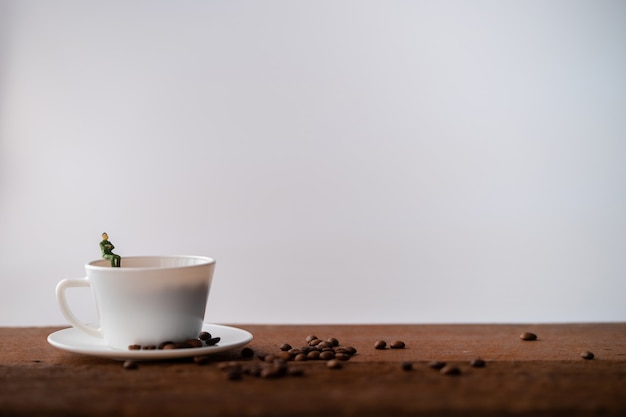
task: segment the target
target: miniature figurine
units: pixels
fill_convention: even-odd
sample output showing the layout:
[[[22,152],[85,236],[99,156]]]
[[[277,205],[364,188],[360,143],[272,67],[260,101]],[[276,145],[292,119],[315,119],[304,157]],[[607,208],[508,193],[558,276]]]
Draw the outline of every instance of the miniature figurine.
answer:
[[[115,247],[108,239],[108,233],[102,233],[102,239],[104,239],[100,242],[100,246],[102,253],[102,257],[111,261],[111,267],[120,267],[121,261],[121,257],[118,255],[113,253],[112,251]]]

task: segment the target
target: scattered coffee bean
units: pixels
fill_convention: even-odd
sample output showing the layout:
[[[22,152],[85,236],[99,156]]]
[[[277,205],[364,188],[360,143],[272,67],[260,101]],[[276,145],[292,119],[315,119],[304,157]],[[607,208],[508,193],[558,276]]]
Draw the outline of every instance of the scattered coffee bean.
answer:
[[[385,349],[387,344],[386,343],[384,340],[377,340],[374,345],[375,349],[379,349],[380,350]]]
[[[302,368],[296,367],[289,367],[287,370],[287,375],[297,377],[302,376],[304,375],[304,371]]]
[[[581,351],[581,356],[583,359],[590,360],[594,359],[595,355],[592,352],[588,351],[583,351],[582,353]]]
[[[533,333],[529,332],[525,332],[520,335],[520,339],[526,341],[533,341],[537,340],[537,335]]]
[[[479,358],[477,358],[470,361],[470,366],[478,368],[486,367],[484,366],[486,365],[485,361]]]
[[[247,347],[244,347],[241,352],[241,356],[247,358],[252,357],[254,356],[254,352],[251,348]]]
[[[282,351],[288,351],[292,349],[292,346],[286,343],[284,343],[278,348]]]
[[[348,354],[353,355],[355,355],[357,353],[357,349],[351,346],[346,346],[339,348],[342,349],[346,350]]]
[[[292,359],[293,355],[287,351],[281,351],[276,354],[277,359],[278,358],[287,361]]]
[[[204,331],[200,333],[198,338],[204,341],[212,338],[212,337],[211,333]]]
[[[441,369],[446,366],[446,362],[440,361],[431,361],[428,366],[434,369],[440,370]]]
[[[309,342],[308,342],[310,346],[316,346],[323,342],[321,341],[323,340],[319,339],[315,338],[317,339],[313,339]]]
[[[339,342],[337,338],[332,337],[328,339],[327,338],[327,342],[331,344],[331,346],[335,347],[339,345]]]
[[[209,357],[206,355],[203,355],[199,356],[194,356],[193,359],[194,363],[198,364],[199,365],[205,364],[209,361]]]
[[[393,341],[390,345],[390,348],[395,349],[400,349],[405,348],[406,344],[402,341],[396,340],[397,341]]]
[[[307,353],[306,356],[308,360],[315,360],[320,359],[321,354],[320,351],[316,350],[314,350]]]
[[[130,350],[139,350],[141,349],[141,345],[135,344],[131,344],[133,345],[129,345],[128,348]]]
[[[409,371],[413,369],[413,365],[412,363],[407,361],[403,361],[401,364],[401,369],[405,371]]]
[[[320,353],[319,358],[321,360],[330,360],[335,358],[335,353],[332,351],[324,351]]]
[[[316,337],[318,336],[312,335],[308,335],[310,336],[307,336],[305,340],[306,340],[307,343],[309,343],[314,340],[319,338]]]
[[[137,363],[131,360],[127,360],[123,362],[123,368],[129,370],[133,369],[137,369],[138,367]]]
[[[294,358],[295,361],[306,361],[308,358],[308,354],[301,353],[297,355]]]
[[[326,364],[328,368],[333,369],[338,369],[342,368],[342,366],[341,362],[335,359],[330,359]]]
[[[335,359],[342,361],[346,361],[350,359],[351,355],[350,355],[346,353],[335,353]]]
[[[460,369],[458,367],[450,365],[446,365],[440,369],[440,372],[445,375],[460,375],[461,373]]]
[[[226,377],[227,379],[232,381],[241,380],[242,378],[242,374],[241,370],[237,369],[230,369],[226,371]]]

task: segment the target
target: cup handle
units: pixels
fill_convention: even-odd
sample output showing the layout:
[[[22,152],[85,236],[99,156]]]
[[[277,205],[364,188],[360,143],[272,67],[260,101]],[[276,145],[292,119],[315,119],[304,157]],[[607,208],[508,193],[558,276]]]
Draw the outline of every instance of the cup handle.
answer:
[[[59,282],[56,287],[56,296],[61,312],[70,324],[76,328],[92,336],[102,338],[103,336],[100,328],[95,328],[85,324],[78,319],[70,309],[66,299],[65,289],[72,287],[90,287],[90,284],[86,277],[81,279],[64,279]]]

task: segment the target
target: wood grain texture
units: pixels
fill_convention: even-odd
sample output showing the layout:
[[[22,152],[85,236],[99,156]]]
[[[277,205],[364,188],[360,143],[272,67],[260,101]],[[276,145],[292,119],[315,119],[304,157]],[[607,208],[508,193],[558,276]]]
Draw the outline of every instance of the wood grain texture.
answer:
[[[254,339],[248,346],[261,356],[278,352],[282,342],[297,347],[304,346],[306,335],[314,334],[321,338],[336,337],[342,344],[354,346],[358,351],[341,369],[329,369],[323,361],[289,362],[289,366],[302,368],[304,375],[268,379],[244,375],[241,380],[229,380],[220,365],[231,360],[246,365],[261,361],[258,357],[243,359],[238,349],[211,356],[207,363],[199,365],[189,359],[159,362],[140,362],[135,370],[124,369],[121,362],[69,353],[47,345],[46,336],[59,328],[0,328],[0,415],[5,416],[145,416],[394,416],[417,415],[446,416],[468,415],[507,416],[626,416],[626,323],[601,323],[595,324],[487,325],[236,325],[253,333]],[[428,366],[435,359],[459,367],[462,374],[455,376],[444,375]],[[374,342],[379,339],[405,341],[406,349],[374,350]],[[522,342],[519,337],[524,330],[537,333],[538,341]],[[486,360],[485,368],[473,368],[468,363],[477,357]],[[579,355],[586,350],[593,352],[596,359],[586,360]],[[404,360],[413,363],[412,371],[401,370]]]

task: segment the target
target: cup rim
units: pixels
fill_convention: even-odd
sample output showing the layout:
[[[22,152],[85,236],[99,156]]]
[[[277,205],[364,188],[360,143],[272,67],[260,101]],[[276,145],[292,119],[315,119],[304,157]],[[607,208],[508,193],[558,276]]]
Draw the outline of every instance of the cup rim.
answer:
[[[102,258],[90,261],[85,266],[85,268],[95,270],[108,270],[115,269],[113,270],[138,271],[157,270],[180,269],[184,269],[197,267],[215,264],[215,259],[207,256],[187,255],[149,255],[143,256],[128,256],[122,257],[122,263],[120,267],[111,268],[110,264],[100,265],[96,265],[96,263],[108,263],[108,260]],[[186,265],[164,266],[132,267],[124,267],[124,259],[128,260],[131,259],[162,259],[164,258],[189,259],[193,259],[197,261],[196,263]]]

